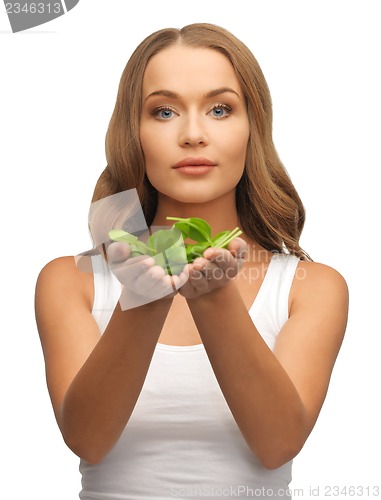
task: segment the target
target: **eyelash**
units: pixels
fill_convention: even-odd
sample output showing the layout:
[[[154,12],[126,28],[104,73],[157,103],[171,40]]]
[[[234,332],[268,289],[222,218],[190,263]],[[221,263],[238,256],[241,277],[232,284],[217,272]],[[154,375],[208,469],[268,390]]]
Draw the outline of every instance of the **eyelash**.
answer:
[[[221,108],[228,112],[229,114],[220,117],[214,116],[218,120],[224,119],[229,117],[231,112],[232,112],[232,107],[226,104],[219,103],[214,106],[213,107],[211,111],[215,109]],[[166,121],[169,119],[161,118],[157,115],[162,111],[168,110],[173,112],[173,108],[166,106],[161,106],[159,107],[154,109],[151,113],[152,116],[161,121]]]

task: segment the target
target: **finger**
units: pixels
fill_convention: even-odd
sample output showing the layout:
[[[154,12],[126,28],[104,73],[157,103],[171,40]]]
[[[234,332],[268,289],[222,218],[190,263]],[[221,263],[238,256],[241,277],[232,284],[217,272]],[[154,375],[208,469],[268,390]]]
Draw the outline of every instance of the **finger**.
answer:
[[[183,286],[185,285],[185,284],[189,279],[189,272],[187,267],[184,267],[183,271],[178,275],[175,274],[172,276],[173,280],[173,284],[176,290],[177,290]]]
[[[210,281],[207,281],[199,269],[195,269],[194,262],[189,264],[184,268],[185,272],[184,271],[180,274],[180,278],[184,277],[186,281],[179,289],[179,294],[186,298],[192,298],[202,294],[207,293],[211,289],[210,285]]]
[[[156,270],[154,274],[149,274],[145,273],[137,277],[135,281],[126,283],[126,290],[129,290],[135,296],[140,297],[142,304],[159,299],[173,292],[173,290],[170,282],[166,280],[164,276],[160,275],[160,271]]]
[[[243,259],[247,258],[248,250],[248,246],[246,242],[246,241],[239,237],[237,237],[229,243],[228,248],[228,249],[236,258]]]
[[[208,257],[212,259],[210,262],[216,265],[218,269],[213,269],[212,273],[212,277],[220,279],[225,278],[230,279],[235,277],[243,266],[243,260],[232,255],[231,251],[224,249],[216,249],[216,251]]]
[[[165,271],[159,266],[155,265],[145,271],[137,276],[133,284],[134,289],[136,293],[144,295],[145,294],[157,291],[159,294],[162,287],[167,286],[164,281]]]
[[[106,250],[107,258],[108,256],[108,261],[114,263],[121,262],[128,259],[131,252],[129,243],[115,242],[109,245]]]
[[[210,287],[211,277],[206,275],[206,266],[204,266],[199,262],[194,262],[189,272],[189,284],[196,290],[200,292],[206,292]],[[199,260],[205,260],[204,258]]]
[[[192,266],[193,271],[192,276],[193,281],[197,281],[203,278],[207,281],[210,281],[218,275],[219,278],[221,278],[223,274],[223,270],[219,269],[217,265],[213,262],[208,259],[202,257],[198,257],[193,263],[193,268]]]
[[[143,256],[137,256],[121,262],[111,263],[109,267],[115,276],[126,286],[131,286],[134,281],[140,276],[144,274],[149,269],[153,267],[159,267],[154,265],[154,261],[151,257]]]
[[[214,264],[220,268],[225,271],[231,268],[235,268],[237,264],[237,259],[233,256],[229,250],[215,247],[211,247],[206,250],[203,255],[209,262]]]
[[[229,251],[231,251],[232,255],[237,259],[237,263],[238,271],[243,268],[245,262],[249,260],[249,248],[247,243],[241,238],[237,238],[231,242],[228,246]]]

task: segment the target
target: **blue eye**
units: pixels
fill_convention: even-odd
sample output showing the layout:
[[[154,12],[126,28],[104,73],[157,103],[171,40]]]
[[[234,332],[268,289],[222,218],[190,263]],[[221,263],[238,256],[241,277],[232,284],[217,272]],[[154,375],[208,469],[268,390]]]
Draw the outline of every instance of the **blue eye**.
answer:
[[[160,107],[153,110],[152,115],[161,120],[167,120],[171,118],[172,118],[173,112],[170,108],[164,107]]]
[[[228,118],[232,112],[232,108],[226,104],[219,104],[214,106],[208,114],[212,113],[212,116],[217,119],[221,119]],[[155,118],[162,121],[166,121],[172,118],[175,112],[170,108],[165,106],[160,106],[162,107],[155,108],[151,113]]]
[[[220,117],[221,115],[222,117],[224,112],[223,108],[219,107],[215,108],[213,110],[214,115]]]
[[[220,104],[215,106],[214,106],[212,110],[213,116],[217,118],[227,118],[230,114],[232,110],[233,109],[229,106],[224,104]],[[225,113],[226,111],[226,115]]]
[[[160,116],[165,119],[168,118],[170,118],[172,115],[172,111],[168,109],[164,109],[160,111]]]

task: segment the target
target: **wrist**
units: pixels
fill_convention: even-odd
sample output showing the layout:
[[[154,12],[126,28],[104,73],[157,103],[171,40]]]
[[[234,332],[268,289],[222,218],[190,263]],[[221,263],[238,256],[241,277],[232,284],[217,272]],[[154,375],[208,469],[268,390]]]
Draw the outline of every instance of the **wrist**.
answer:
[[[167,308],[171,306],[173,299],[174,295],[171,293],[162,297],[157,298],[153,298],[141,295],[135,293],[130,290],[126,290],[124,286],[122,286],[121,294],[119,299],[119,303],[122,311],[138,308],[143,311],[150,311],[158,309]]]
[[[235,285],[233,281],[230,282],[220,288],[216,288],[206,293],[190,298],[186,298],[187,302],[189,306],[196,304],[201,304],[206,307],[213,304],[214,309],[220,305],[222,306],[226,305],[226,301],[230,299],[231,295],[234,291],[238,292]]]

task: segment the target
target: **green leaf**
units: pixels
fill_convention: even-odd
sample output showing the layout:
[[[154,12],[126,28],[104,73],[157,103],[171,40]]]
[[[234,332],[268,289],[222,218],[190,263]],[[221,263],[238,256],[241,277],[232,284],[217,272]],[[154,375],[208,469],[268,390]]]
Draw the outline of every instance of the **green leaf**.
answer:
[[[137,237],[127,232],[118,229],[114,229],[109,232],[109,236],[111,240],[119,242],[128,243],[130,247],[131,252],[130,257],[134,257],[139,255],[143,255],[147,254],[152,255],[152,252],[146,247],[145,243],[140,241]]]
[[[201,257],[206,248],[210,247],[210,243],[208,242],[203,242],[199,243],[193,244],[188,244],[186,247],[188,262],[193,262],[196,258]]]
[[[207,241],[211,242],[211,228],[209,224],[203,219],[194,217],[188,218],[183,218],[167,217],[167,220],[174,220],[178,221],[173,225],[182,231],[184,238],[189,238],[195,241],[199,242],[203,241]]]
[[[228,235],[221,244],[221,241],[219,247],[222,248],[226,248],[232,240],[236,238],[242,234],[242,231],[237,227],[232,231],[231,231],[229,235]]]
[[[215,247],[219,247],[221,242],[223,243],[223,242],[230,233],[230,232],[228,229],[227,231],[223,231],[219,233],[212,238],[212,244],[211,246]]]
[[[130,246],[131,252],[131,256],[142,255],[152,255],[152,252],[146,246],[144,242],[138,241],[135,243],[131,243]]]
[[[139,239],[137,237],[123,230],[118,229],[114,229],[110,231],[109,232],[109,238],[112,240],[120,242],[132,243],[136,243]]]
[[[158,253],[160,254],[153,255],[153,258],[155,262],[155,265],[159,265],[161,267],[165,269],[166,268],[166,264],[164,256],[162,253]]]
[[[180,266],[184,267],[188,262],[187,256],[186,249],[184,245],[174,245],[169,248],[165,250],[164,254],[168,265],[171,269],[173,266]]]
[[[163,268],[167,274],[180,274],[186,264],[192,262],[198,257],[202,256],[205,250],[210,247],[226,248],[231,241],[243,232],[237,227],[232,231],[223,231],[219,233],[212,238],[210,225],[203,219],[194,217],[187,218],[167,217],[167,220],[171,220],[176,221],[170,229],[164,229],[156,231],[147,239],[146,243],[142,242],[135,236],[122,230],[114,229],[109,232],[109,238],[115,241],[129,243],[131,251],[131,257],[139,255],[149,255],[154,257],[155,263]],[[185,244],[183,240],[189,238],[197,242],[193,244]]]
[[[178,244],[179,241],[182,242],[182,234],[180,230],[176,228],[172,227],[171,229],[165,230],[159,230],[155,232],[147,239],[146,243],[147,247],[152,249],[155,253],[159,253],[164,251],[174,245]]]

